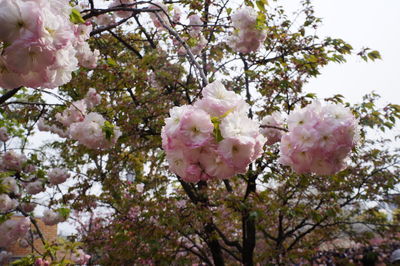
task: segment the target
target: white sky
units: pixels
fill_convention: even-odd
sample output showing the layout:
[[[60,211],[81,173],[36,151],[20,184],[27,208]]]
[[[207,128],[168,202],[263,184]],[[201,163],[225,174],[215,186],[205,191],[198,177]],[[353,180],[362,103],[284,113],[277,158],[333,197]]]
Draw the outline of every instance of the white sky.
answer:
[[[322,70],[322,74],[307,85],[308,90],[318,93],[322,98],[337,93],[343,94],[348,100],[354,103],[361,101],[361,96],[374,90],[382,96],[382,102],[399,103],[400,93],[397,80],[400,76],[400,69],[398,65],[400,61],[400,0],[314,0],[315,16],[323,18],[323,24],[319,31],[321,36],[328,36],[340,38],[349,43],[358,51],[363,47],[368,47],[380,51],[383,60],[366,63],[359,57],[352,57],[346,64],[331,64]],[[300,1],[296,0],[283,0],[282,2],[294,9]]]

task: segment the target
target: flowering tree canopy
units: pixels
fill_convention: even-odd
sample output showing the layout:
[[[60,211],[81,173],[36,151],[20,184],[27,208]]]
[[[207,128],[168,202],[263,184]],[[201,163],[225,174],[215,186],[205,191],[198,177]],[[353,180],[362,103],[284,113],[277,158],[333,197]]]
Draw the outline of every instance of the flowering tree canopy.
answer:
[[[356,54],[366,61],[380,59],[379,52],[366,49],[358,51],[341,39],[321,38],[316,34],[322,20],[315,16],[311,1],[302,1],[300,10],[291,19],[277,1],[253,0],[240,1],[218,0],[139,1],[131,0],[0,0],[0,167],[0,248],[0,264],[10,260],[9,246],[32,247],[33,253],[17,261],[16,265],[38,265],[61,264],[144,265],[204,263],[208,265],[241,264],[283,264],[310,257],[321,244],[344,236],[360,242],[368,241],[372,232],[358,232],[355,225],[364,224],[383,235],[400,225],[396,222],[383,219],[378,215],[371,215],[365,202],[387,201],[399,182],[399,155],[395,147],[388,145],[389,140],[374,133],[392,129],[400,116],[400,108],[396,103],[377,108],[378,95],[370,92],[359,105],[347,103],[341,94],[319,100],[317,94],[304,92],[304,84],[319,75],[321,68],[330,63],[345,63],[347,55]],[[39,216],[47,226],[70,221],[76,225],[76,232],[66,239],[48,240],[36,223]],[[37,238],[46,246],[43,253],[34,248]],[[10,218],[16,214],[25,217],[17,220]]]

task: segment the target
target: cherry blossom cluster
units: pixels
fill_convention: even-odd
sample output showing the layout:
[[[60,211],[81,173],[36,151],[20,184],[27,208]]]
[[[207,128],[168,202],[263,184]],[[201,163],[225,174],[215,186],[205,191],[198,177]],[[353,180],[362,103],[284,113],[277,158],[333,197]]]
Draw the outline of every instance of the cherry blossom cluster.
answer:
[[[65,182],[70,176],[66,169],[56,168],[55,168],[48,172],[48,178],[51,185],[57,185]]]
[[[51,169],[48,173],[48,181],[44,178],[36,178],[36,168],[31,164],[29,164],[25,155],[17,153],[12,149],[0,155],[0,173],[3,175],[0,179],[0,185],[5,192],[0,194],[0,212],[11,212],[17,210],[17,206],[22,212],[28,213],[31,212],[35,209],[36,204],[32,202],[27,202],[22,200],[23,193],[27,195],[35,195],[46,190],[46,184],[50,185],[57,185],[63,183],[70,175],[65,169],[57,168]],[[19,179],[16,179],[13,173],[18,173]]]
[[[196,41],[194,45],[190,48],[192,53],[196,55],[200,54],[203,49],[207,46],[207,41],[201,32],[203,23],[199,15],[195,14],[193,14],[189,16],[189,35]],[[186,55],[187,53],[186,49],[181,44],[178,40],[174,40],[174,44],[176,47],[180,47],[178,50],[178,54],[181,55]],[[181,38],[185,41],[189,39],[186,37]]]
[[[82,24],[78,26],[71,23],[69,19],[71,8],[68,1],[60,0],[0,0],[0,51],[2,48],[0,59],[0,87],[8,89],[16,88],[21,86],[53,88],[64,84],[70,81],[72,72],[78,68],[78,64],[85,67],[95,68],[99,51],[92,52],[86,41],[92,28],[91,25]]]
[[[162,143],[169,165],[170,170],[188,182],[197,182],[201,180],[216,179],[227,179],[239,173],[245,173],[249,164],[260,156],[265,139],[259,132],[259,123],[250,119],[247,115],[248,105],[241,97],[232,91],[228,91],[221,82],[215,81],[204,88],[202,92],[203,98],[190,105],[175,107],[170,110],[170,117],[165,120],[165,125],[162,130]]]
[[[65,217],[59,212],[48,209],[43,212],[43,214],[42,221],[47,225],[51,226],[57,224],[66,220],[66,217]]]
[[[6,128],[4,127],[0,127],[0,141],[3,142],[7,142],[10,138],[9,134]]]
[[[346,166],[345,160],[352,148],[355,147],[359,137],[358,124],[357,120],[349,109],[340,104],[327,104],[323,106],[317,101],[302,109],[297,109],[288,116],[288,133],[282,137],[280,149],[280,163],[290,166],[298,173],[314,173],[324,175],[333,174],[341,170]]]
[[[231,17],[232,23],[235,29],[234,33],[228,38],[227,43],[234,51],[242,53],[248,53],[252,52],[257,51],[266,38],[266,31],[257,28],[257,11],[250,7],[245,7],[240,9],[235,13]]]
[[[283,121],[281,117],[279,112],[273,112],[271,115],[267,116],[262,120],[261,124],[263,128],[261,132],[267,139],[266,145],[271,145],[275,143],[280,142],[282,135]]]
[[[155,27],[160,30],[165,30],[165,29],[163,25],[169,26],[171,25],[167,15],[166,13],[168,12],[168,7],[162,3],[160,2],[155,2],[150,5],[149,4],[149,9],[152,9],[161,10],[159,11],[149,13],[151,19]]]
[[[136,2],[136,0],[114,0],[110,3],[109,8],[111,8],[124,5],[129,5],[126,7],[134,7],[132,6],[128,6]],[[121,18],[127,18],[131,16],[132,15],[132,11],[117,11],[116,10],[115,15]]]
[[[39,119],[38,125],[39,131],[49,131],[56,134],[64,138],[71,138],[76,140],[81,144],[92,149],[106,149],[112,146],[122,134],[118,126],[113,126],[105,120],[101,114],[94,112],[88,112],[88,110],[98,105],[101,101],[101,97],[94,88],[90,88],[84,99],[74,102],[66,109],[61,113],[57,113],[55,117],[57,121],[63,125],[66,129],[66,130],[54,125],[51,126],[45,123],[44,119]]]
[[[22,218],[14,220],[8,220],[0,224],[0,247],[4,248],[9,246],[17,242],[17,240],[25,236],[28,231],[30,228],[31,223],[29,217],[24,217],[26,218]]]
[[[78,249],[75,253],[72,254],[71,259],[73,262],[79,265],[86,265],[89,261],[91,257],[91,256],[85,253],[82,249]]]

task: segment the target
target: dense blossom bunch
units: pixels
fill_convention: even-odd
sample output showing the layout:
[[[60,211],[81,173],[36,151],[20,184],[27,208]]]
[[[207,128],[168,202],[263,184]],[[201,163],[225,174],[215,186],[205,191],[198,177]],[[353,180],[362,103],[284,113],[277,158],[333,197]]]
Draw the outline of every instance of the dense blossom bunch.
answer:
[[[87,93],[84,99],[74,102],[66,109],[61,113],[57,113],[55,117],[57,121],[67,128],[67,130],[61,129],[55,125],[46,125],[43,119],[39,119],[38,126],[39,130],[44,131],[49,131],[59,135],[61,137],[76,139],[81,144],[92,149],[106,149],[112,146],[122,134],[118,126],[113,126],[105,120],[101,114],[94,112],[89,112],[87,111],[101,103],[101,96],[97,93],[95,89],[91,88]]]
[[[30,228],[30,223],[31,225],[29,218],[25,217],[27,218],[23,218],[15,220],[8,220],[0,224],[0,247],[8,247],[14,243],[20,238],[24,237]]]
[[[239,173],[245,173],[249,164],[260,156],[265,139],[259,132],[259,124],[248,118],[246,113],[248,105],[240,96],[231,91],[226,90],[221,82],[215,81],[204,88],[202,92],[203,98],[192,105],[187,105],[171,108],[170,117],[165,120],[166,124],[162,130],[163,147],[166,152],[170,170],[186,181],[191,182],[218,178],[223,179],[229,178]]]
[[[0,194],[0,212],[7,212],[17,207],[18,205],[18,201],[14,199],[12,199],[6,194]]]
[[[72,254],[71,259],[73,262],[79,265],[86,265],[89,261],[91,257],[91,256],[85,253],[82,249],[78,249],[75,253]]]
[[[89,148],[94,149],[106,149],[111,147],[122,134],[120,130],[116,127],[112,129],[112,133],[108,139],[104,130],[104,126],[106,121],[99,113],[92,112],[87,114],[82,122],[73,123],[70,127],[69,131],[72,139],[78,140],[80,144],[84,145]]]
[[[358,122],[355,118],[350,110],[339,104],[328,104],[322,107],[319,102],[315,102],[302,109],[297,109],[288,116],[288,126],[289,132],[282,137],[280,151],[280,163],[290,166],[298,173],[309,173],[311,172],[322,175],[333,174],[341,170],[345,167],[345,159],[358,140]]]
[[[267,139],[266,145],[271,145],[280,141],[283,134],[282,135],[282,130],[283,122],[279,112],[273,112],[271,115],[267,116],[262,120],[261,124],[263,128],[261,132]]]
[[[170,26],[170,22],[166,13],[168,12],[168,10],[167,6],[160,2],[153,2],[149,7],[149,9],[154,9],[159,10],[161,11],[153,12],[149,13],[151,19],[153,23],[156,28],[161,30],[165,30],[163,24],[167,26]]]
[[[72,72],[78,68],[78,63],[86,67],[95,67],[99,51],[92,52],[87,43],[91,26],[87,25],[75,25],[70,22],[69,17],[71,10],[68,0],[0,0],[0,47],[4,47],[0,57],[0,86],[7,89],[11,89],[21,86],[54,88],[70,81]]]
[[[48,172],[48,176],[50,184],[55,185],[57,185],[65,182],[70,176],[66,169],[56,168],[55,168]]]
[[[134,6],[130,5],[136,2],[136,0],[113,0],[110,4],[109,6],[110,8],[124,5],[128,5],[127,8],[129,7],[131,8]],[[115,12],[116,16],[117,16],[121,18],[127,18],[131,16],[132,15],[132,11],[117,11]]]
[[[0,158],[0,170],[4,170],[21,171],[27,160],[26,156],[23,154],[16,153],[15,151],[6,151]]]
[[[45,191],[45,185],[43,181],[41,180],[35,180],[37,181],[30,182],[25,184],[25,190],[27,194],[34,195],[39,193]]]
[[[8,141],[10,137],[6,128],[2,127],[0,127],[0,141],[4,142]]]
[[[228,44],[231,48],[237,52],[244,53],[249,53],[258,50],[260,46],[264,41],[266,37],[266,32],[263,30],[257,28],[257,11],[250,7],[244,7],[239,10],[231,16],[232,23],[236,30],[230,38],[228,38]]]
[[[48,209],[43,212],[43,214],[42,221],[47,225],[51,226],[52,225],[59,224],[57,223],[63,222],[66,220],[64,216],[62,216],[59,212],[53,211],[49,209]]]

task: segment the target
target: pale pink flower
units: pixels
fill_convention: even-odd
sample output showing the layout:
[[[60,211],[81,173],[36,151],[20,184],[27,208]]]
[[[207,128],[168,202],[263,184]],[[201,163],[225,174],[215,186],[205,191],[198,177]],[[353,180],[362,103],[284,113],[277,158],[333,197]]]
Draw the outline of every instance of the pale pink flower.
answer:
[[[44,183],[40,180],[36,180],[38,181],[30,182],[27,184],[25,186],[26,193],[29,194],[34,195],[39,193],[45,191]]]
[[[258,122],[250,119],[244,114],[236,111],[229,113],[226,117],[221,120],[220,128],[222,136],[226,138],[255,137],[259,136],[259,126]]]
[[[38,7],[33,1],[13,0],[2,0],[0,3],[0,40],[10,43],[14,42],[17,39],[22,38],[20,37],[31,38],[37,35],[37,23],[39,15]]]
[[[91,257],[91,256],[85,253],[82,249],[78,249],[75,253],[72,254],[71,259],[73,262],[79,265],[84,265],[88,263]]]
[[[280,163],[290,166],[298,173],[314,173],[324,175],[333,174],[344,169],[346,165],[345,160],[351,150],[356,144],[359,136],[357,122],[350,110],[341,105],[335,104],[329,104],[323,107],[317,100],[303,109],[296,109],[288,118],[289,132],[282,137],[280,151],[281,158],[279,160]]]
[[[4,250],[0,252],[0,265],[8,265],[12,257],[12,253]]]
[[[237,94],[232,91],[228,91],[223,84],[219,81],[214,81],[203,88],[202,93],[204,98],[196,102],[194,106],[202,109],[209,113],[212,116],[220,116],[225,115],[229,112],[235,111],[246,112],[248,106],[246,102]]]
[[[225,161],[218,153],[216,149],[210,148],[211,149],[207,149],[203,150],[200,156],[199,160],[200,164],[206,173],[208,175],[211,177],[221,179],[226,179],[231,177],[235,175],[235,171],[233,167],[232,167],[227,163]]]
[[[2,157],[2,167],[7,170],[10,170],[21,171],[23,167],[27,160],[26,156],[23,154],[19,154],[13,151],[8,151],[4,153]]]
[[[21,75],[18,74],[9,69],[6,64],[4,56],[0,56],[0,87],[1,87],[5,89],[11,89],[16,88],[22,86],[23,82],[23,79],[21,79]]]
[[[70,130],[69,130],[71,138],[78,140],[80,144],[84,145],[89,148],[94,149],[105,149],[109,148],[116,143],[117,140],[122,134],[118,126],[114,126],[113,133],[111,139],[107,139],[104,131],[103,133],[103,127],[106,120],[98,113],[91,112],[87,115],[82,122],[77,122],[70,125]]]
[[[65,182],[70,176],[66,169],[56,168],[54,168],[48,173],[48,177],[50,184],[55,185],[57,185]]]
[[[136,2],[136,0],[113,0],[113,2],[111,2],[109,6],[110,8],[123,5],[127,5],[132,4]],[[117,11],[115,12],[116,16],[117,16],[121,18],[127,18],[131,16],[133,14],[132,11]],[[134,8],[134,6],[127,6],[127,8]]]
[[[64,110],[63,113],[57,113],[55,117],[56,117],[57,121],[61,123],[65,126],[67,127],[74,123],[83,121],[85,118],[87,108],[85,100],[80,100],[72,103],[71,106]]]
[[[0,141],[4,142],[8,141],[10,137],[6,128],[4,127],[0,127]]]
[[[16,73],[23,74],[29,74],[29,72],[35,72],[40,73],[45,71],[45,69],[54,63],[56,58],[55,55],[54,50],[50,49],[39,42],[28,42],[25,40],[20,40],[14,42],[11,46],[7,47],[4,51],[4,55],[8,69]]]
[[[28,202],[23,202],[25,203],[21,203],[20,206],[20,207],[23,211],[28,213],[33,211],[36,207],[36,203]]]
[[[90,109],[100,104],[101,100],[101,96],[97,93],[96,89],[90,87],[84,99],[87,106]]]
[[[256,10],[250,7],[245,7],[240,9],[232,15],[232,23],[236,30],[228,39],[227,42],[228,44],[234,51],[242,53],[248,53],[253,52],[258,50],[266,38],[266,32],[257,28],[257,14]]]
[[[167,26],[171,26],[167,15],[164,13],[168,12],[168,10],[167,6],[160,2],[153,2],[149,7],[149,9],[161,9],[160,11],[156,12],[150,12],[149,15],[155,27],[161,30],[165,30],[164,26],[162,25],[164,24]],[[156,14],[157,12],[157,16]]]
[[[192,37],[198,36],[202,29],[203,22],[200,17],[199,15],[195,14],[189,16],[189,21],[190,30],[189,32]]]
[[[37,123],[38,129],[39,131],[43,131],[45,132],[50,131],[50,129],[51,127],[45,123],[44,117],[43,119],[42,117],[40,118],[39,119]]]
[[[260,124],[265,126],[262,130],[261,128],[261,132],[267,139],[267,145],[271,145],[275,143],[279,142],[283,134],[283,131],[279,129],[272,127],[277,127],[282,128],[283,126],[283,122],[279,112],[275,111],[277,112],[273,112],[271,115],[264,117],[264,118]]]
[[[105,26],[109,25],[113,23],[115,23],[115,18],[114,14],[102,14],[96,17],[95,16],[94,22],[99,25],[101,26]]]
[[[185,113],[180,122],[179,136],[182,140],[185,145],[190,148],[197,148],[202,146],[206,144],[212,139],[212,134],[214,127],[211,121],[210,115],[204,111],[200,109],[194,110]]]
[[[255,143],[254,138],[246,137],[240,138],[226,138],[220,142],[218,148],[218,152],[225,160],[230,166],[234,168],[236,172],[241,173],[246,172],[246,169],[252,160],[254,152]]]
[[[6,194],[0,194],[0,212],[6,212],[16,208],[18,205],[18,201],[14,199],[12,199]]]
[[[51,226],[63,221],[63,217],[60,214],[60,213],[53,211],[49,209],[46,209],[43,213],[42,220],[45,224]]]
[[[1,184],[5,186],[7,192],[11,192],[16,195],[20,194],[19,193],[19,188],[15,178],[10,176],[10,177],[3,178],[1,181]]]

